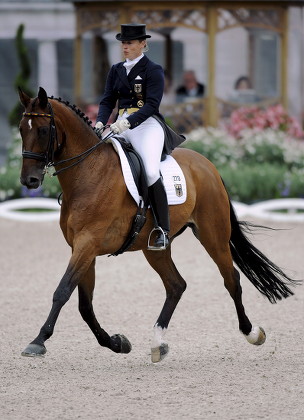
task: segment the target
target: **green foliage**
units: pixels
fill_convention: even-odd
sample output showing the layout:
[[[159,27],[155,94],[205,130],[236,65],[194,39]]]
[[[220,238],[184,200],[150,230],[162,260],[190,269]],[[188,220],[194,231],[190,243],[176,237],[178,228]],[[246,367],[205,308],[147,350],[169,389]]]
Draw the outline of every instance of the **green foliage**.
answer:
[[[204,155],[217,167],[233,200],[248,203],[276,198],[299,197],[304,197],[304,170],[303,166],[304,158],[304,141],[292,139],[281,131],[269,129],[258,132],[251,130],[244,131],[241,138],[237,140],[222,130],[210,128],[206,129],[201,128],[194,131],[187,136],[187,141],[184,146]]]
[[[23,39],[24,25],[20,24],[17,30],[15,41],[17,55],[19,60],[20,66],[20,71],[16,78],[15,82],[15,86],[16,90],[20,87],[26,94],[32,97],[33,95],[28,86],[29,77],[30,79],[31,69],[30,62],[28,56],[28,51]],[[9,115],[9,121],[10,125],[14,127],[18,127],[20,121],[22,116],[23,108],[19,101],[18,101],[13,109]]]
[[[35,196],[33,197],[41,196],[55,198],[59,196],[61,189],[57,177],[51,177],[46,174],[42,187],[36,190],[29,190],[25,187],[21,186],[20,181],[20,174],[22,161],[21,160],[21,140],[20,135],[17,129],[13,129],[12,133],[13,135],[13,139],[10,147],[8,153],[6,165],[0,169],[0,201],[27,196]]]

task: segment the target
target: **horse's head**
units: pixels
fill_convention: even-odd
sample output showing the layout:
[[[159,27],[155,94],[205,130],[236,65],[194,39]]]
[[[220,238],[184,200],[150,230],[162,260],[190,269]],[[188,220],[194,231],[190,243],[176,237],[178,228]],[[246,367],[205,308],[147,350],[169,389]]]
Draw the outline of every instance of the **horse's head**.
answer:
[[[52,107],[48,99],[47,94],[44,89],[40,87],[37,98],[31,98],[19,88],[19,94],[20,100],[25,109],[22,119],[19,126],[22,139],[22,150],[23,162],[20,179],[21,183],[31,189],[39,187],[43,181],[46,166],[53,161],[54,152],[57,146],[56,135],[56,131]]]

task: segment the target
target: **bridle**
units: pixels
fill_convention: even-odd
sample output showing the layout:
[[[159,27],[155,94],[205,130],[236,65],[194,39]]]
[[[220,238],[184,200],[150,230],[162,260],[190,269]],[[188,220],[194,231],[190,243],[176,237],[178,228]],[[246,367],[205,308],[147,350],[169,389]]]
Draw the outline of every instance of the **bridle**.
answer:
[[[23,150],[22,153],[23,158],[33,159],[44,162],[46,167],[54,164],[55,143],[57,144],[57,148],[59,147],[56,128],[54,119],[54,115],[52,107],[50,103],[48,103],[48,108],[49,106],[50,113],[46,113],[24,112],[22,116],[35,117],[39,117],[50,118],[49,131],[49,136],[48,145],[46,151],[41,153],[36,153],[31,151]]]
[[[50,113],[46,113],[24,112],[22,116],[37,117],[43,117],[50,118],[49,133],[49,139],[47,148],[45,152],[40,153],[36,153],[31,151],[23,150],[22,153],[23,158],[32,159],[39,161],[45,162],[44,173],[48,173],[52,176],[56,176],[60,173],[78,164],[82,161],[88,156],[102,144],[115,134],[111,132],[102,139],[99,134],[96,133],[100,140],[100,141],[82,153],[70,158],[56,162],[54,162],[55,144],[57,144],[57,150],[61,149],[60,148],[60,144],[58,143],[57,132],[54,119],[54,115],[52,107],[50,103],[48,102]],[[79,158],[77,161],[54,172],[51,172],[50,169],[56,165],[57,166],[67,162],[72,161]],[[110,126],[106,124],[103,128],[103,131]]]

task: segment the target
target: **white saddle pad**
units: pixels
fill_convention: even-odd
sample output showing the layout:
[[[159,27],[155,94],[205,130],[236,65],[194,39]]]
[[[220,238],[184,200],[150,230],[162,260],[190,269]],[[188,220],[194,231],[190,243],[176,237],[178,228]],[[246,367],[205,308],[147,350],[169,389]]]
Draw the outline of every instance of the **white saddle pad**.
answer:
[[[184,203],[186,201],[187,193],[185,177],[177,161],[170,155],[168,155],[165,160],[161,162],[160,169],[167,195],[169,205],[175,205]],[[118,140],[112,137],[110,141],[118,154],[120,159],[123,174],[127,188],[134,200],[139,205],[141,198],[134,180],[130,166],[123,150]]]

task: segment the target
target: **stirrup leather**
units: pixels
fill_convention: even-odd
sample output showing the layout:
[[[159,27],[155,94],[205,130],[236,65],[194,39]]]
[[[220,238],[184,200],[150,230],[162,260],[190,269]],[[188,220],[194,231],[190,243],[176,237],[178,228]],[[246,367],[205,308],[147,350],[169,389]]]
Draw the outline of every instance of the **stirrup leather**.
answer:
[[[153,228],[150,233],[148,239],[148,244],[147,248],[148,250],[161,251],[165,250],[168,246],[169,244],[169,240],[166,232],[159,226]],[[151,237],[153,233],[153,232],[158,231],[162,233],[164,238],[164,242],[162,246],[158,247],[151,245],[150,246]]]

